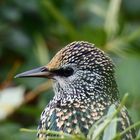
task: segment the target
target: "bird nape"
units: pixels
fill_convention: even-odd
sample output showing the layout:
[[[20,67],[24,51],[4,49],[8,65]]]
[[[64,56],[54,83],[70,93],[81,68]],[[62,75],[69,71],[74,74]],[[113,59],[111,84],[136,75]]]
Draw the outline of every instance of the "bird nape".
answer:
[[[69,44],[58,52],[52,59],[48,65],[32,70],[19,74],[15,77],[43,77],[47,78],[52,79],[55,94],[53,98],[49,103],[44,110],[41,115],[40,122],[38,128],[38,137],[41,139],[47,139],[48,135],[43,131],[46,130],[62,131],[70,134],[78,134],[77,127],[86,136],[93,124],[107,114],[108,110],[111,105],[119,106],[120,102],[118,95],[118,91],[117,86],[114,75],[114,65],[110,58],[102,51],[90,43],[82,41],[76,41]],[[119,113],[120,120],[117,125],[117,131],[120,132],[124,130],[132,124],[131,120],[124,106]],[[135,131],[136,130],[132,129],[123,135],[122,139],[127,140],[131,140],[135,138]]]

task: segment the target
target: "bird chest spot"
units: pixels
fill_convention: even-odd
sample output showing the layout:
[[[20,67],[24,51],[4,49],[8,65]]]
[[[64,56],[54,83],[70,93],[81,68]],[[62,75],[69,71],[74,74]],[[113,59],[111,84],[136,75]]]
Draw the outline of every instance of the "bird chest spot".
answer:
[[[89,119],[92,117],[89,115],[85,116]]]
[[[70,123],[68,121],[66,125],[68,128],[70,125]]]
[[[65,120],[66,120],[70,117],[67,115],[62,117],[64,121]]]
[[[93,124],[93,121],[91,120],[88,122],[91,124]]]
[[[82,112],[86,112],[86,109],[82,109]]]
[[[63,112],[65,113],[69,110],[66,109],[64,109]]]
[[[77,119],[74,119],[73,122],[75,124],[77,124]]]
[[[59,112],[62,110],[60,108],[56,108],[56,111]]]
[[[87,125],[85,125],[84,128],[89,129],[89,126]]]
[[[94,120],[99,120],[101,116],[99,115],[95,117],[94,116]]]
[[[63,114],[63,112],[59,112],[55,115],[58,117],[61,117]]]
[[[60,118],[64,121],[68,119],[68,116],[63,116]]]
[[[57,124],[59,120],[59,119],[57,117],[56,122]]]
[[[70,133],[71,133],[72,129],[71,128],[67,128],[67,132]]]
[[[49,128],[50,125],[51,123],[49,120],[47,124]]]
[[[103,112],[99,112],[102,117],[104,113]]]
[[[74,103],[74,106],[77,108],[81,107],[80,106],[80,104],[78,103]]]
[[[68,114],[69,118],[72,114],[72,112],[69,112]]]
[[[90,114],[94,117],[95,117],[99,114],[96,112],[94,112]]]
[[[85,122],[85,118],[81,118],[81,121]]]
[[[73,110],[73,114],[76,114],[76,112],[77,111]]]
[[[85,106],[83,105],[81,105],[80,108],[85,108]]]
[[[64,121],[60,121],[57,123],[57,127],[60,128],[61,128],[64,123]]]

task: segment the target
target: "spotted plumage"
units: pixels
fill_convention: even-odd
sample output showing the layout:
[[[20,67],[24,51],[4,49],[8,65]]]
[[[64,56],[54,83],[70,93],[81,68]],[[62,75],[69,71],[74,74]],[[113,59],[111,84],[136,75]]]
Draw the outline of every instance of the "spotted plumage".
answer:
[[[49,136],[42,130],[49,130],[62,131],[66,133],[75,134],[79,132],[79,129],[85,135],[87,135],[91,127],[96,121],[100,119],[107,114],[109,107],[114,104],[117,108],[120,102],[118,95],[118,91],[116,82],[114,76],[114,66],[111,60],[104,52],[97,48],[92,44],[87,42],[80,41],[73,42],[62,49],[55,55],[48,65],[40,68],[40,73],[34,74],[30,72],[24,73],[17,77],[27,77],[34,76],[45,77],[53,79],[53,87],[55,94],[53,98],[50,102],[46,107],[42,113],[40,121],[38,128],[38,138],[45,140]],[[131,125],[131,121],[125,107],[124,107],[119,114],[120,120],[117,128],[118,132],[124,130]],[[135,136],[135,131],[133,129],[123,136],[122,139],[127,140],[132,140]]]

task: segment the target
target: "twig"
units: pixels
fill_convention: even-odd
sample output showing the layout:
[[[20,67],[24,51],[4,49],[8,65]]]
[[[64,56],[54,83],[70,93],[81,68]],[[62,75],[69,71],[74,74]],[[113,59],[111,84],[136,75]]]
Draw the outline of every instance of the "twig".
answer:
[[[5,80],[3,82],[0,86],[0,89],[3,89],[8,86],[11,82],[17,70],[21,64],[22,63],[18,60],[16,61],[14,62],[16,63],[14,63],[12,68],[11,69],[8,73]]]
[[[40,94],[44,91],[46,91],[50,89],[51,87],[51,81],[49,80],[46,82],[41,84],[31,91],[30,91],[25,95],[25,99],[23,103],[24,104],[25,104],[33,100]]]

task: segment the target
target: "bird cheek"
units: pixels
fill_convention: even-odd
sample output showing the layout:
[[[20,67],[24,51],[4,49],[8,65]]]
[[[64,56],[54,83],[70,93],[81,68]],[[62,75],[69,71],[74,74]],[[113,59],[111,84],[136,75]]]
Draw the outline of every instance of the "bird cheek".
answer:
[[[52,77],[54,78],[54,80],[58,82],[61,87],[65,87],[67,83],[65,79],[63,77],[57,76]]]

